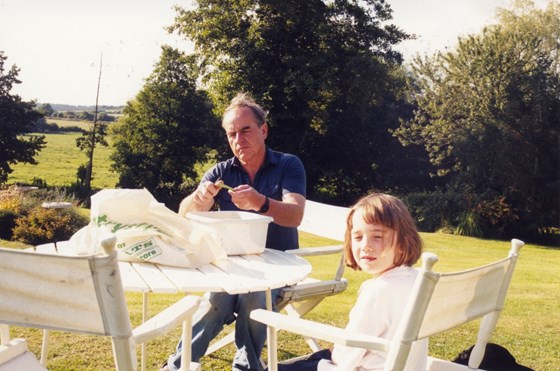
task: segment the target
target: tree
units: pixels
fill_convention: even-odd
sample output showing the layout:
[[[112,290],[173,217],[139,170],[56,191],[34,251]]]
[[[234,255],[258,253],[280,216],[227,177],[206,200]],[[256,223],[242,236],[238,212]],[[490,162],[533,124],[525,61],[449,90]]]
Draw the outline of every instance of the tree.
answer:
[[[44,116],[49,117],[55,112],[51,105],[47,103],[44,103],[39,106],[37,110],[44,115]]]
[[[554,66],[554,57],[560,50],[558,46],[554,53],[544,45],[542,38],[529,28],[523,29],[500,24],[487,28],[479,35],[460,39],[456,51],[439,53],[432,57],[416,59],[414,69],[419,89],[415,96],[417,107],[414,118],[401,126],[396,133],[405,144],[412,143],[424,146],[439,175],[445,177],[449,191],[462,195],[463,211],[457,222],[464,233],[491,236],[510,237],[514,234],[534,237],[559,227],[560,139],[560,77]],[[551,18],[543,17],[541,23]]]
[[[194,10],[179,9],[175,24],[171,28],[195,42],[195,56],[202,69],[202,81],[216,104],[216,114],[220,113],[231,97],[240,91],[248,91],[269,110],[270,135],[267,144],[276,149],[297,154],[304,160],[308,177],[308,197],[315,198],[326,197],[333,201],[346,203],[373,187],[386,187],[379,169],[387,168],[381,149],[394,145],[394,149],[402,151],[400,144],[388,133],[387,128],[398,126],[397,115],[404,102],[394,95],[401,80],[397,73],[402,57],[391,47],[409,36],[393,25],[382,25],[391,18],[391,9],[385,2],[376,0],[356,1],[288,0],[284,1],[268,0],[199,0]]]
[[[100,68],[98,78],[98,83],[96,97],[95,112],[91,129],[82,134],[82,137],[76,139],[76,144],[79,149],[86,153],[88,161],[85,167],[85,172],[84,176],[83,189],[81,189],[81,198],[88,200],[91,192],[91,181],[93,177],[93,159],[96,146],[97,145],[109,146],[105,139],[106,135],[106,124],[98,124],[98,112],[99,104],[98,104],[101,81],[102,69],[102,56],[101,54],[100,63]],[[82,164],[78,170],[78,174],[82,173]]]
[[[123,116],[112,131],[114,151],[112,157],[114,170],[120,175],[118,185],[122,187],[135,188],[144,187],[153,193],[155,197],[171,206],[184,195],[181,188],[184,182],[197,179],[195,166],[198,162],[205,161],[208,149],[217,144],[213,141],[221,137],[219,121],[212,114],[212,106],[205,93],[196,89],[196,78],[197,74],[193,59],[170,47],[164,45],[160,59],[140,92],[136,95],[135,99],[128,102],[123,112]]]
[[[14,64],[9,70],[5,69],[5,62],[7,58],[1,50],[0,52],[0,184],[5,183],[9,175],[13,171],[11,165],[18,163],[27,163],[36,164],[34,157],[45,145],[45,136],[22,136],[31,132],[37,121],[44,116],[35,110],[35,102],[24,102],[19,96],[10,93],[13,86],[22,82],[18,78],[19,68]]]
[[[549,0],[545,9],[540,9],[536,8],[534,2],[530,0],[515,0],[514,4],[512,8],[499,8],[497,14],[499,23],[504,30],[510,33],[527,33],[531,34],[539,39],[541,44],[540,46],[545,53],[549,54],[553,61],[551,68],[556,74],[560,74],[560,53],[558,53],[558,43],[560,39],[560,2],[557,0]]]

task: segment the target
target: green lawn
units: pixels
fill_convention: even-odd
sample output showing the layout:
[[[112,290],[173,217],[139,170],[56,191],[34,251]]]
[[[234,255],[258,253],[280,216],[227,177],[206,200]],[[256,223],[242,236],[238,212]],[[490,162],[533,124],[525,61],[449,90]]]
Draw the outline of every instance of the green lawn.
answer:
[[[560,370],[558,351],[560,344],[558,333],[560,318],[560,277],[557,270],[560,265],[560,250],[534,245],[526,245],[522,250],[508,295],[505,308],[499,322],[493,341],[508,348],[520,363],[537,370]],[[511,246],[508,241],[485,240],[444,234],[422,233],[426,251],[437,253],[441,260],[436,264],[436,270],[449,271],[481,264],[504,257]],[[51,337],[51,348],[48,366],[50,370],[109,370],[113,368],[110,340],[64,333],[52,332]],[[340,326],[345,326],[348,313],[354,302],[360,283],[369,277],[365,274],[347,270],[344,276],[350,280],[349,289],[342,294],[326,299],[307,318]],[[458,329],[447,335],[430,339],[430,354],[449,359],[475,342],[475,330],[470,326]],[[175,346],[180,330],[175,330],[172,334],[149,344],[148,370],[157,370]],[[230,345],[213,356],[202,358],[203,370],[217,370],[228,369],[235,349]],[[279,339],[281,345],[280,358],[305,352],[306,346],[302,339],[280,332]],[[337,257],[313,257],[314,276],[326,278],[331,276],[337,263]],[[24,337],[28,339],[32,351],[38,354],[40,349],[41,331],[12,327],[12,337]],[[150,298],[151,313],[157,312],[178,299],[181,295],[152,294]],[[141,322],[141,294],[129,293],[128,297],[133,325]],[[315,246],[332,242],[301,233],[302,246]]]
[[[493,341],[507,347],[521,363],[536,370],[560,370],[560,339],[558,335],[560,327],[560,250],[536,245],[527,245],[522,250],[503,312]],[[86,163],[86,156],[78,150],[74,143],[78,133],[47,134],[48,149],[42,151],[37,158],[39,165],[17,165],[9,178],[9,183],[29,183],[35,176],[46,180],[49,186],[66,186],[76,181],[76,172],[79,165]],[[436,270],[449,271],[482,264],[504,257],[509,249],[509,242],[478,239],[443,234],[423,233],[426,249],[439,255],[440,260],[436,265]],[[110,340],[71,334],[52,332],[48,366],[50,370],[109,370],[113,368]],[[342,294],[327,299],[310,314],[309,318],[319,321],[341,326],[345,325],[349,311],[354,303],[360,283],[369,276],[348,270],[344,273],[350,284],[348,290]],[[475,331],[471,326],[455,330],[452,334],[431,339],[430,352],[436,356],[449,359],[475,342]],[[109,148],[98,147],[95,151],[93,188],[114,188],[118,177],[110,171]],[[148,370],[157,370],[168,355],[174,350],[179,334],[177,330],[168,336],[149,344]],[[234,346],[228,346],[215,355],[202,359],[203,370],[217,370],[228,369],[234,353]],[[313,277],[331,278],[338,262],[336,257],[310,257],[314,267]],[[281,358],[293,354],[301,354],[306,348],[305,341],[281,332]],[[39,355],[41,339],[41,331],[12,327],[12,337],[26,337],[32,351]],[[151,312],[156,313],[178,299],[180,295],[159,295],[150,295]],[[133,325],[141,321],[141,294],[127,293]],[[301,246],[314,246],[333,243],[302,233]],[[0,241],[1,246],[17,247],[16,243]],[[71,126],[77,126],[75,122],[61,122]]]
[[[48,186],[68,186],[77,181],[77,170],[80,165],[85,165],[88,160],[85,154],[76,147],[76,140],[81,134],[74,132],[68,133],[45,134],[47,147],[39,153],[36,158],[38,165],[24,164],[18,164],[13,166],[13,170],[8,179],[8,184],[21,183],[29,184],[36,177],[41,179],[47,181]],[[111,163],[109,157],[111,151],[110,147],[97,146],[94,152],[92,187],[100,189],[107,188],[114,188],[118,178],[117,174],[110,170]]]

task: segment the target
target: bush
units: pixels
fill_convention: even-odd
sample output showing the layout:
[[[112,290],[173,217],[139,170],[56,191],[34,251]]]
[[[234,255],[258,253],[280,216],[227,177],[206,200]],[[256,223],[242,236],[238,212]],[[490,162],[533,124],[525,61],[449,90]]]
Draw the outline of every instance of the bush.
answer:
[[[21,215],[16,212],[12,210],[6,209],[0,209],[0,239],[11,240],[13,235],[12,229],[16,226],[16,219]]]
[[[403,198],[417,224],[418,229],[423,232],[435,232],[444,228],[448,228],[459,204],[455,199],[456,195],[449,193],[444,193],[440,191],[435,191],[430,193],[425,192],[413,193],[408,194]]]
[[[79,209],[75,207],[64,209],[45,209],[41,206],[46,202],[69,202],[76,205],[76,199],[61,189],[40,189],[29,192],[24,192],[22,187],[13,187],[0,191],[0,239],[13,240],[33,245],[61,240],[67,240],[79,229],[89,223],[89,218],[79,213]]]
[[[460,214],[457,226],[455,230],[455,234],[459,235],[475,237],[481,237],[483,236],[480,217],[476,210]]]
[[[13,239],[31,245],[35,245],[57,241],[67,240],[77,231],[88,223],[88,218],[79,214],[74,208],[58,210],[56,209],[45,209],[41,207],[37,207],[29,211],[27,215],[16,219],[16,225],[13,231]]]
[[[23,199],[23,193],[18,191],[14,187],[9,189],[0,191],[0,209],[4,210],[8,210],[12,211],[16,213],[20,213],[22,207]]]

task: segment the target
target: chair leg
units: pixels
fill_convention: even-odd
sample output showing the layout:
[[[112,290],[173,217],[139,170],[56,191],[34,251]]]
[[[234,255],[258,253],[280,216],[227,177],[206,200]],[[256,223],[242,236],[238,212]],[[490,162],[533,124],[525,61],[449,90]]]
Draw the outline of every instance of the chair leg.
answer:
[[[495,327],[499,318],[499,312],[493,312],[483,317],[479,330],[476,343],[471,352],[468,363],[468,367],[477,369],[480,365],[484,356],[487,343],[489,342],[492,335],[492,331]]]
[[[189,317],[189,319],[183,322],[182,335],[182,342],[183,346],[182,348],[181,367],[181,371],[185,371],[190,370],[190,366],[192,355],[191,345],[192,343],[192,322]]]
[[[235,331],[233,331],[228,334],[219,340],[210,345],[207,350],[205,354],[205,356],[209,355],[226,346],[233,342],[235,338]]]
[[[49,337],[49,331],[47,330],[43,330],[43,337],[41,351],[40,364],[44,367],[46,368],[48,357]]]
[[[312,353],[317,352],[321,349],[320,345],[316,339],[308,337],[304,337],[305,340],[312,351]],[[302,313],[295,308],[291,305],[287,305],[285,308],[287,314],[292,316],[296,318],[300,318],[302,315]],[[307,311],[303,312],[307,314]]]
[[[149,318],[148,319],[149,303],[148,304],[149,297],[149,292],[143,292],[142,313],[142,322],[146,322]],[[146,371],[147,357],[147,343],[142,343],[141,346],[141,371]]]
[[[10,341],[10,339],[9,326],[4,324],[0,324],[0,345],[8,345]]]
[[[138,365],[137,364],[136,351],[134,342],[131,336],[130,338],[112,338],[112,344],[115,363],[117,371],[122,371],[137,370]]]

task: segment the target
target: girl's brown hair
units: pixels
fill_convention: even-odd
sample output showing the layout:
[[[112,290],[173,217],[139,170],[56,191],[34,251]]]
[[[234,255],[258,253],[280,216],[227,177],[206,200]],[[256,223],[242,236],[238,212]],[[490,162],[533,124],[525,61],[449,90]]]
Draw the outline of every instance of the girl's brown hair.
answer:
[[[422,252],[422,241],[416,228],[415,223],[406,205],[399,199],[390,195],[379,193],[372,193],[360,199],[356,204],[351,207],[346,223],[346,228],[344,246],[344,251],[346,255],[346,265],[355,270],[361,269],[353,257],[351,233],[353,227],[352,220],[353,216],[356,212],[360,212],[367,224],[379,224],[394,231],[394,239],[393,243],[396,248],[394,266],[404,265],[409,266],[415,264],[420,257]]]

